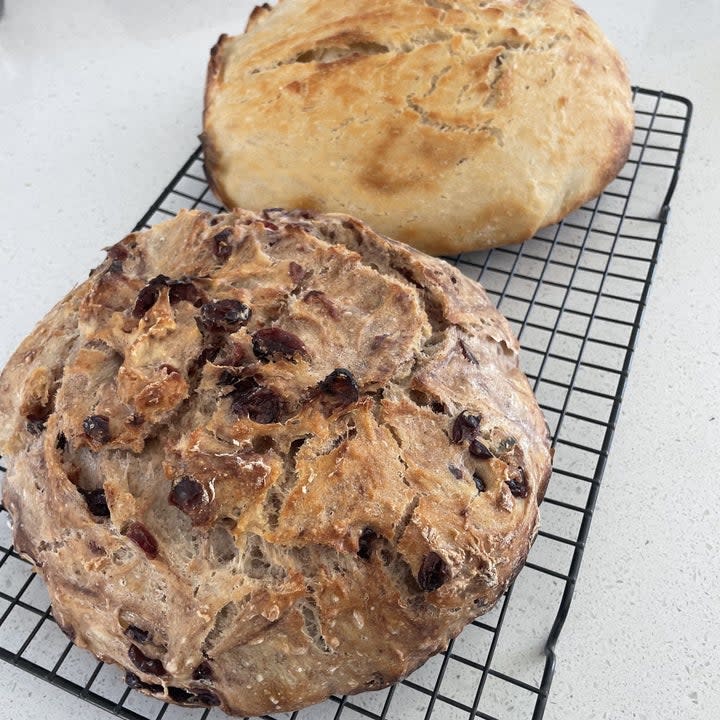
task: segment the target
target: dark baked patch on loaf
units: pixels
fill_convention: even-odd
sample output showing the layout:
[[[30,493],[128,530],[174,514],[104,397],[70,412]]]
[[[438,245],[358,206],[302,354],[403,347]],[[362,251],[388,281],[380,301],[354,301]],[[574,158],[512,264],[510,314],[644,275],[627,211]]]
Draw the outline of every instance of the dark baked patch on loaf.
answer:
[[[482,608],[491,608],[524,558],[537,529],[537,504],[548,475],[550,456],[543,418],[517,365],[517,342],[480,287],[444,263],[383,238],[352,217],[269,209],[258,215],[241,211],[216,216],[190,211],[147,232],[133,234],[108,250],[108,259],[43,322],[18,351],[0,378],[0,446],[11,455],[4,500],[15,522],[15,541],[47,580],[57,620],[75,631],[75,642],[125,667],[129,686],[183,705],[215,706],[249,715],[297,708],[328,696],[392,683],[446,644]]]

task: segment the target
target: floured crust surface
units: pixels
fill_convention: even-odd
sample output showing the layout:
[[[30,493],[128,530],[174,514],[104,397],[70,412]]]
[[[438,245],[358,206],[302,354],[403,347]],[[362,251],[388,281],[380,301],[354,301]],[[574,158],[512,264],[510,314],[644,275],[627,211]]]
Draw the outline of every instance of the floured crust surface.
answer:
[[[630,87],[624,63],[589,16],[569,0],[499,0],[481,3],[410,0],[352,2],[348,0],[285,0],[271,10],[267,5],[255,12],[244,35],[222,36],[212,51],[207,77],[203,140],[208,178],[226,207],[262,208],[272,204],[322,211],[343,211],[362,218],[377,230],[434,254],[459,252],[526,240],[540,227],[551,224],[596,195],[616,176],[629,154],[634,122]]]
[[[216,216],[193,211],[122,240],[88,279],[55,307],[18,349],[0,377],[0,448],[9,467],[3,497],[13,521],[15,543],[48,584],[55,618],[78,645],[126,668],[130,685],[170,701],[193,705],[219,705],[230,714],[249,715],[299,708],[335,694],[382,687],[410,672],[495,602],[522,564],[537,530],[538,506],[550,473],[550,452],[544,419],[517,364],[518,342],[480,287],[447,264],[382,237],[349,217],[269,210],[260,215],[242,211]]]

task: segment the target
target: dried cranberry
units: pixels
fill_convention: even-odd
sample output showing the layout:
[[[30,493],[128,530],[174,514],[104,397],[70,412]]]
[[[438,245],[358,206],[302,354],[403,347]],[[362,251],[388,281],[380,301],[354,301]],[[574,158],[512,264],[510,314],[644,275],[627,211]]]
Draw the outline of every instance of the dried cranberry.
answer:
[[[101,517],[105,518],[110,517],[110,511],[107,502],[106,495],[104,489],[100,488],[89,491],[81,491],[91,514],[96,517]]]
[[[214,693],[210,691],[204,689],[195,693],[196,701],[199,704],[210,707],[216,707],[221,705],[221,701],[218,696]]]
[[[158,547],[156,539],[142,523],[135,521],[131,521],[127,526],[124,533],[127,537],[141,548],[149,558],[154,559],[158,554]]]
[[[231,408],[234,413],[239,416],[245,415],[255,422],[263,424],[270,424],[278,421],[282,411],[282,404],[280,398],[275,392],[268,388],[258,388],[258,389],[240,397],[233,402]]]
[[[159,291],[157,287],[151,285],[147,285],[141,289],[136,300],[132,313],[133,316],[137,318],[143,317],[153,306],[159,297]]]
[[[339,313],[337,307],[323,291],[317,290],[310,290],[303,296],[303,302],[307,303],[314,302],[320,305],[323,309],[332,319],[337,320],[339,317]]]
[[[296,335],[276,327],[267,327],[257,330],[252,337],[253,352],[258,359],[266,361],[280,356],[290,360],[297,354],[306,356],[307,352],[304,344]]]
[[[172,305],[182,301],[188,302],[198,307],[202,303],[203,295],[201,291],[190,281],[186,280],[177,280],[168,282],[169,292],[169,300]]]
[[[449,571],[446,563],[436,552],[430,552],[424,558],[417,577],[418,584],[423,591],[430,592],[436,590],[444,584],[449,578]]]
[[[170,503],[178,508],[185,513],[189,514],[198,509],[203,503],[206,497],[206,493],[202,484],[190,476],[183,476],[171,489],[168,499]]]
[[[225,228],[218,233],[212,238],[213,248],[213,253],[216,257],[224,262],[229,258],[232,253],[233,247],[231,241],[233,233],[230,228]]]
[[[85,418],[83,422],[83,429],[86,436],[97,443],[104,444],[110,441],[111,438],[109,424],[109,417],[102,415],[92,415]]]
[[[478,427],[480,422],[480,417],[469,413],[464,410],[456,419],[452,427],[451,438],[453,443],[459,443],[469,438]]]
[[[129,625],[124,632],[124,635],[135,642],[142,644],[147,643],[151,637],[150,631],[144,630],[133,625]]]
[[[460,339],[459,344],[463,354],[468,361],[473,364],[478,365],[478,361],[476,357],[472,352],[464,341],[464,340]]]
[[[349,370],[342,368],[338,368],[331,372],[325,379],[320,382],[318,386],[321,391],[339,400],[345,405],[357,402],[359,397],[359,388],[355,379]]]
[[[488,459],[494,457],[492,453],[487,446],[478,440],[473,438],[469,446],[469,450],[472,455],[481,459]]]
[[[523,498],[527,497],[529,491],[526,478],[522,468],[518,468],[516,472],[506,483],[514,497]]]
[[[462,479],[463,475],[462,470],[453,465],[449,465],[448,468],[451,474],[457,479]]]
[[[169,281],[168,277],[164,275],[159,275],[149,281],[147,285],[142,288],[139,293],[134,307],[132,313],[134,317],[139,318],[143,317],[153,306],[158,299],[161,287],[167,285]]]
[[[138,675],[127,670],[125,676],[125,681],[128,686],[132,689],[140,689],[144,687],[145,683],[140,679]]]
[[[247,324],[251,315],[251,309],[241,301],[229,299],[225,299],[203,304],[200,309],[199,324],[206,330],[213,332],[232,332]]]
[[[259,383],[251,376],[244,377],[240,376],[234,376],[234,379],[229,383],[234,387],[232,394],[233,399],[238,400],[254,392],[260,388]],[[225,382],[229,379],[230,373],[224,378]],[[226,384],[224,381],[222,384]]]
[[[170,686],[167,689],[170,699],[177,703],[188,704],[196,701],[196,695],[182,688]]]
[[[369,560],[372,554],[373,544],[378,540],[378,535],[371,528],[365,528],[359,536],[358,546],[359,544],[357,555],[364,560]]]
[[[192,676],[193,680],[200,681],[208,681],[212,680],[214,676],[212,668],[208,661],[204,660],[194,669]]]
[[[204,366],[206,362],[213,362],[221,350],[221,346],[215,342],[211,342],[208,346],[203,349],[191,368],[191,373],[194,373]]]
[[[290,277],[295,284],[300,283],[305,276],[305,272],[301,265],[296,262],[292,261],[289,264],[288,272]]]
[[[207,706],[217,706],[221,704],[219,699],[214,693],[203,688],[196,690],[169,686],[167,690],[170,698],[175,702],[181,704],[186,704],[195,705],[199,704]]]
[[[167,673],[162,663],[159,659],[151,658],[145,655],[134,643],[128,650],[128,656],[133,663],[141,672],[152,675],[159,676],[165,676]]]
[[[473,472],[473,480],[477,489],[479,493],[481,492],[485,492],[487,488],[485,482],[481,476],[477,472]]]
[[[274,223],[268,220],[263,220],[262,222],[265,228],[273,231],[277,231],[278,230],[278,226]]]
[[[142,681],[136,674],[126,670],[125,681],[126,683],[131,689],[144,690],[153,694],[163,694],[164,690],[163,686],[159,684],[153,684]]]
[[[233,385],[241,379],[240,376],[230,370],[224,369],[220,374],[218,378],[217,384],[221,386],[229,386]]]
[[[113,261],[119,261],[121,262],[128,258],[129,252],[122,244],[118,243],[106,249],[107,256]]]

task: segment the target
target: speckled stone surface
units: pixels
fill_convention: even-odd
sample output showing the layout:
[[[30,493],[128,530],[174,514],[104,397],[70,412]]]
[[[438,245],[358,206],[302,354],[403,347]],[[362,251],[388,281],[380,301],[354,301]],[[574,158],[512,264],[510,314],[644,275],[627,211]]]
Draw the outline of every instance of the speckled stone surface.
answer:
[[[627,58],[634,83],[688,96],[695,102],[695,115],[682,176],[653,285],[573,607],[558,647],[558,668],[545,719],[699,720],[720,717],[720,643],[716,642],[720,618],[720,507],[716,501],[720,460],[720,256],[716,236],[720,223],[720,139],[716,127],[720,109],[720,4],[705,1],[653,0],[585,0],[584,4]],[[16,344],[84,269],[99,262],[101,245],[124,236],[196,145],[207,51],[220,32],[240,28],[250,3],[212,0],[202,4],[167,0],[153,2],[89,3],[79,0],[24,2],[8,2],[0,26],[0,193],[3,211],[0,229],[0,362],[4,362]],[[0,661],[0,719],[31,720],[110,717],[106,714]],[[525,720],[508,710],[507,719]],[[406,717],[418,717],[409,704]]]

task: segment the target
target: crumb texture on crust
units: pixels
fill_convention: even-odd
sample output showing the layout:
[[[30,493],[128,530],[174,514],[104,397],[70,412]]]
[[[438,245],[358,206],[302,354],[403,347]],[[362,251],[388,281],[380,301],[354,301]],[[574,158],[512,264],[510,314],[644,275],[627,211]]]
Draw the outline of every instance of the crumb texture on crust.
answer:
[[[48,586],[56,619],[77,644],[125,668],[129,685],[170,701],[190,705],[219,705],[232,714],[251,715],[300,708],[331,695],[385,686],[411,671],[455,636],[468,621],[492,607],[523,562],[537,530],[538,508],[550,472],[550,449],[543,418],[518,363],[518,342],[481,287],[447,264],[380,236],[350,216],[268,210],[260,214],[242,211],[214,216],[194,210],[120,241],[88,279],[55,307],[17,350],[0,377],[0,447],[9,465],[3,500],[12,517],[16,549],[32,560]]]
[[[433,254],[461,252],[525,240],[541,227],[553,223],[597,194],[618,174],[629,153],[634,123],[630,85],[624,63],[593,20],[570,0],[422,1],[285,0],[275,8],[259,10],[245,35],[224,36],[213,50],[207,76],[203,140],[207,170],[212,186],[227,207],[263,208],[272,203],[318,211],[342,211],[362,218],[377,230]]]

